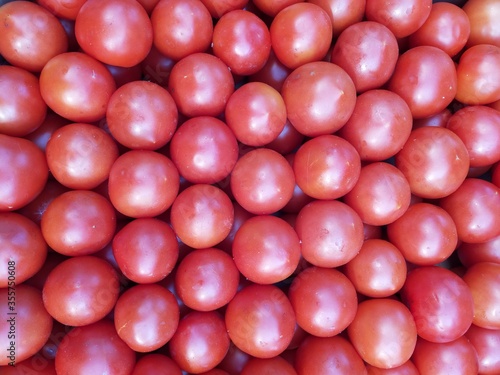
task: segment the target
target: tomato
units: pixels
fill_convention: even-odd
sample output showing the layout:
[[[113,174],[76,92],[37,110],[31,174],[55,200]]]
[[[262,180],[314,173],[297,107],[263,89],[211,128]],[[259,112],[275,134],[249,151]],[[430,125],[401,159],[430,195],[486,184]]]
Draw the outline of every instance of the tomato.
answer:
[[[150,81],[164,87],[168,86],[168,81],[171,69],[175,65],[175,61],[161,53],[157,48],[153,45],[149,53],[146,57],[140,64],[144,80]]]
[[[118,267],[125,277],[137,283],[153,283],[164,279],[173,269],[179,257],[179,246],[174,232],[168,224],[160,220],[153,218],[140,218],[127,223],[114,237],[112,241],[112,251]]]
[[[447,108],[442,111],[428,117],[420,119],[414,119],[413,124],[413,128],[414,130],[421,127],[427,126],[446,127],[447,123],[449,119],[452,115],[451,111]]]
[[[62,127],[71,123],[70,121],[50,111],[47,114],[44,120],[40,126],[36,130],[25,136],[23,138],[27,139],[33,142],[40,149],[44,152],[46,151],[46,146],[53,133],[58,129]]]
[[[384,369],[369,365],[366,366],[369,375],[420,375],[416,367],[410,359],[401,366],[394,367],[390,369]]]
[[[25,360],[20,362],[16,362],[15,366],[0,366],[3,375],[14,375],[31,374],[31,373],[39,375],[56,375],[54,360],[48,360],[35,354],[35,355]]]
[[[32,74],[24,69],[12,66],[0,65],[0,111],[2,114],[0,118],[0,134],[23,137],[40,127],[44,120],[47,112],[47,107],[40,93],[40,87],[39,80]]]
[[[409,108],[405,101],[398,95],[390,91],[384,90],[370,90],[363,93],[357,97],[355,107],[351,116],[345,125],[339,130],[338,134],[352,144],[359,153],[361,160],[372,161],[382,161],[388,159],[393,156],[402,149],[409,136],[412,129],[412,116]]]
[[[474,302],[474,311],[473,324],[486,329],[500,329],[500,319],[497,313],[500,305],[500,296],[498,292],[500,283],[500,264],[488,262],[481,262],[469,267],[463,277],[463,279],[470,289]]]
[[[302,341],[296,353],[295,366],[298,375],[320,374],[327,375],[340,375],[357,374],[362,375],[367,374],[365,364],[358,353],[350,342],[340,335],[333,336],[335,337],[322,338],[313,336],[309,336]]]
[[[430,45],[441,49],[452,57],[458,54],[465,46],[468,40],[470,33],[470,23],[467,14],[458,6],[452,3],[442,2],[432,4],[431,11],[429,16],[421,27],[409,36],[409,43],[410,47],[414,47],[424,45]]]
[[[59,18],[71,20],[75,20],[78,13],[83,4],[87,1],[85,0],[37,0],[37,3],[44,7]]]
[[[399,55],[399,50],[396,38],[392,32],[385,26],[379,23],[371,21],[357,23],[346,28],[340,35],[335,43],[331,55],[330,61],[342,67],[349,75],[352,78],[358,92],[363,92],[372,89],[380,88],[389,80],[395,68]]]
[[[500,6],[496,0],[469,0],[464,4],[463,9],[469,18],[471,26],[471,33],[467,45],[470,46],[481,44],[492,44],[500,47],[499,27],[498,22],[496,22],[500,10]]]
[[[422,127],[412,131],[402,150],[396,155],[395,160],[396,165],[406,178],[413,194],[425,198],[435,199],[445,197],[456,191],[466,178],[469,168],[469,156],[466,147],[462,141],[455,133],[448,129],[439,127]]]
[[[238,160],[232,171],[230,183],[231,191],[236,201],[245,209],[251,213],[256,214],[271,214],[281,209],[288,203],[292,196],[295,183],[294,173],[292,168],[284,157],[275,151],[265,148],[260,148],[248,152]]]
[[[443,209],[438,206],[424,202],[411,205],[405,213],[398,219],[387,226],[387,234],[390,241],[393,244],[399,249],[407,261],[417,265],[425,266],[437,264],[444,261],[450,257],[457,246],[458,242],[457,228],[451,216]]]
[[[430,46],[419,46],[409,50],[400,56],[398,60],[393,74],[388,85],[389,89],[402,97],[407,103],[414,118],[424,118],[435,114],[446,108],[452,101],[457,93],[457,74],[454,63],[448,54],[440,49]]]
[[[179,173],[171,160],[158,152],[146,150],[132,150],[123,154],[116,160],[111,168],[108,185],[110,200],[114,207],[121,213],[130,217],[152,217],[163,213],[170,207],[177,195],[179,188]]]
[[[230,69],[233,74],[240,75],[250,75],[259,71],[264,65],[269,57],[271,46],[271,38],[269,30],[266,24],[257,15],[245,10],[234,10],[224,14],[217,22],[214,28],[212,43],[213,54],[221,59]]]
[[[382,239],[373,238],[365,240],[358,254],[344,266],[344,273],[353,284],[357,292],[363,295],[374,298],[389,297],[399,291],[402,287],[406,279],[407,268],[405,259],[398,248],[389,242]]]
[[[500,188],[489,182],[484,180],[472,178],[468,178],[463,183],[455,192],[444,198],[440,201],[440,205],[450,214],[456,225],[459,240],[469,243],[479,243],[491,240],[500,234]]]
[[[231,340],[238,348],[254,357],[261,358],[271,358],[280,354],[286,349],[292,340],[296,324],[294,311],[286,295],[276,286],[268,285],[251,284],[238,292],[227,306],[225,317],[227,331]]]
[[[175,273],[175,288],[178,295],[185,305],[197,311],[210,311],[215,310],[224,306],[233,298],[237,291],[239,285],[240,275],[234,261],[228,254],[221,250],[214,248],[200,249],[191,252],[186,255],[179,264]]]
[[[304,3],[300,2],[289,6],[281,10],[274,18],[270,27],[270,35],[273,49],[278,59],[287,67],[294,69],[304,64],[321,60],[327,53],[332,41],[332,22],[327,14],[320,6],[310,3]]]
[[[461,263],[467,268],[477,263],[483,262],[487,262],[500,263],[500,235],[499,235],[486,242],[478,243],[468,243],[462,242],[457,250],[457,254]]]
[[[500,47],[486,44],[471,46],[461,56],[456,70],[458,79],[456,99],[465,104],[474,104],[478,105],[491,103],[500,99],[500,74],[497,69],[500,63]]]
[[[80,46],[86,53],[104,63],[124,67],[131,67],[141,62],[148,54],[153,42],[153,27],[146,11],[137,1],[129,0],[87,0],[80,9],[75,22],[75,32],[77,40]]]
[[[337,200],[316,200],[304,206],[298,214],[295,228],[302,245],[301,249],[302,255],[309,263],[319,267],[337,267],[347,263],[357,255],[363,243],[364,238],[363,231],[363,224],[358,214],[351,208],[347,205]]]
[[[213,29],[212,19],[208,10],[200,0],[160,0],[154,8],[151,14],[151,21],[153,29],[153,42],[158,51],[164,55],[177,61],[193,53],[200,52],[205,52],[209,47],[212,39]]]
[[[75,122],[92,122],[100,120],[105,116],[107,104],[116,87],[113,77],[106,67],[100,62],[86,54],[79,52],[69,52],[60,54],[49,60],[42,70],[40,76],[40,90],[43,99],[52,110],[63,117]]]
[[[33,222],[24,216],[17,213],[10,212],[0,213],[0,241],[2,248],[1,256],[2,264],[7,265],[0,270],[0,287],[5,289],[15,277],[15,283],[19,284],[25,281],[34,275],[42,268],[47,256],[47,247],[39,227]]]
[[[20,283],[14,286],[14,305],[7,301],[12,301],[12,291],[11,287],[4,287],[0,289],[0,297],[4,302],[1,306],[0,311],[3,317],[0,326],[0,342],[4,350],[4,354],[0,358],[0,366],[5,366],[12,362],[16,364],[32,356],[40,350],[48,339],[52,330],[53,320],[44,307],[42,300],[41,292],[37,289],[31,286],[25,285]],[[13,311],[16,315],[11,315]]]
[[[234,240],[235,235],[243,223],[248,219],[254,215],[250,213],[241,207],[237,202],[233,202],[234,216],[233,224],[229,233],[223,241],[217,244],[217,248],[222,250],[226,252],[232,256],[232,247]]]
[[[145,284],[134,286],[124,292],[118,299],[114,308],[114,324],[119,337],[132,349],[137,352],[149,352],[158,349],[167,343],[173,336],[177,328],[179,320],[179,309],[176,299],[172,293],[165,288],[157,284]]]
[[[478,362],[477,355],[473,346],[465,336],[462,336],[456,340],[446,343],[433,343],[420,338],[418,340],[412,358],[412,360],[421,375],[461,375],[478,374]]]
[[[137,361],[131,375],[182,375],[182,372],[179,366],[169,357],[165,355],[157,353],[153,353],[145,355],[139,359]]]
[[[217,116],[223,112],[229,98],[234,91],[234,79],[227,65],[215,56],[205,53],[194,53],[183,58],[174,65],[171,71],[168,82],[168,89],[175,101],[179,111],[183,114],[189,117],[202,116]]]
[[[297,375],[297,373],[293,367],[286,360],[279,356],[267,359],[255,358],[250,359],[243,368],[240,374],[243,375],[266,374],[273,375]]]
[[[288,118],[294,127],[305,136],[313,137],[332,133],[340,129],[348,120],[354,110],[356,98],[356,90],[353,82],[349,75],[336,64],[321,61],[304,64],[296,69],[288,76],[283,85],[281,92],[286,106]]]
[[[134,81],[126,84],[115,91],[109,100],[106,111],[106,119],[111,135],[121,144],[131,149],[157,150],[167,144],[171,139],[177,126],[178,118],[178,112],[174,100],[167,90],[154,83],[145,81]]]
[[[454,113],[448,121],[446,127],[451,130],[461,138],[467,148],[471,167],[485,167],[493,164],[500,160],[500,112],[486,106],[469,106],[461,109]]]
[[[253,74],[248,77],[249,81],[253,82],[253,81],[265,83],[272,87],[278,91],[282,91],[281,90],[283,83],[289,74],[292,70],[281,63],[277,58],[275,52],[271,49],[269,56],[265,64],[260,70]]]
[[[106,320],[102,320],[92,324],[81,327],[77,327],[70,331],[63,339],[56,354],[55,363],[57,374],[70,374],[81,375],[90,373],[112,373],[118,375],[123,375],[130,374],[134,367],[136,361],[135,354],[119,337],[112,322]]]
[[[284,129],[287,119],[286,107],[284,101],[279,92],[267,84],[259,82],[250,82],[240,87],[232,94],[227,103],[225,110],[225,120],[230,129],[233,131],[238,141],[246,145],[253,146],[263,146],[275,140]]]
[[[464,281],[452,271],[439,267],[431,266],[417,268],[410,272],[401,291],[402,300],[407,305],[415,319],[418,335],[428,341],[440,343],[449,342],[457,339],[465,334],[472,322],[473,316],[473,301],[471,292]]]
[[[47,279],[43,288],[43,301],[46,309],[57,321],[70,326],[84,326],[98,321],[105,317],[114,307],[118,298],[119,288],[118,275],[112,266],[106,261],[94,256],[73,257],[63,261],[52,270]]]
[[[479,374],[494,374],[499,372],[500,368],[500,359],[497,354],[497,349],[500,344],[500,329],[492,329],[494,330],[479,327],[473,324],[466,333],[465,335],[473,346],[476,351],[478,358]]]
[[[408,36],[419,29],[429,17],[431,10],[432,0],[406,0],[395,2],[388,2],[384,0],[366,0],[366,8],[365,15],[368,20],[378,22],[388,27],[394,34],[398,38],[402,38]]]
[[[289,6],[298,3],[302,1],[298,0],[253,0],[254,5],[262,12],[268,16],[275,17],[280,11]]]
[[[402,216],[409,206],[411,195],[409,182],[401,171],[389,163],[383,162],[375,162],[362,167],[359,178],[355,186],[343,198],[344,202],[356,212],[364,223],[372,225],[385,225],[389,224]]]
[[[230,342],[225,326],[224,319],[216,312],[207,312],[193,311],[180,320],[178,328],[168,345],[172,359],[185,371],[191,373],[199,373],[210,370],[220,363],[228,351]]]
[[[412,315],[406,306],[397,300],[380,298],[367,300],[360,303],[353,321],[347,328],[348,335],[353,345],[364,361],[371,365],[382,368],[391,368],[400,366],[410,359],[416,344],[417,338],[417,329]]]
[[[351,190],[355,185],[359,177],[361,166],[360,156],[354,147],[347,141],[335,135],[321,135],[305,142],[297,151],[294,159],[293,166],[296,182],[298,186],[304,193],[313,198],[318,199],[336,199],[341,197]]]
[[[225,0],[201,0],[202,2],[209,11],[212,17],[216,19],[233,10],[242,9],[248,4],[248,0],[233,0],[229,1]]]
[[[0,30],[2,37],[0,40],[0,54],[12,65],[34,72],[40,72],[45,64],[53,57],[68,50],[68,40],[65,31],[57,18],[44,8],[34,3],[26,1],[18,1],[5,4],[0,9],[0,16],[4,21],[0,26]]]
[[[309,0],[308,2],[316,4],[325,10],[328,14],[332,22],[333,30],[333,36],[336,37],[349,26],[359,22],[364,18],[366,4],[366,0]]]

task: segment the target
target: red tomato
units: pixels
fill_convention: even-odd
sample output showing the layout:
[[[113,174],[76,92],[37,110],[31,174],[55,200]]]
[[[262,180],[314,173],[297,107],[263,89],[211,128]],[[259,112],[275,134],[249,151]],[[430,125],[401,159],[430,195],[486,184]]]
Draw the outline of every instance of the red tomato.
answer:
[[[414,118],[424,118],[435,114],[446,108],[452,101],[457,93],[457,74],[454,63],[450,56],[440,49],[430,46],[420,46],[411,49],[400,56],[388,85],[389,89],[402,97],[407,103]]]
[[[409,360],[400,366],[394,367],[390,369],[384,369],[369,365],[366,366],[369,375],[420,375],[416,367],[413,362]]]
[[[464,281],[452,271],[439,267],[433,266],[429,267],[419,267],[410,272],[401,291],[402,300],[407,305],[415,319],[418,335],[429,341],[439,343],[449,342],[457,339],[463,335],[471,325],[473,317],[473,301],[471,292]]]
[[[80,46],[86,53],[104,63],[124,67],[130,67],[140,63],[148,54],[153,42],[153,27],[146,11],[141,4],[133,0],[87,0],[80,9],[76,18],[75,29],[76,38]]]
[[[96,374],[112,373],[116,375],[127,375],[131,373],[134,367],[136,360],[135,353],[119,337],[112,322],[107,320],[101,320],[101,321],[82,327],[75,328],[64,337],[57,352],[55,360],[56,370],[57,374],[67,374],[82,375],[91,373]]]
[[[469,0],[464,4],[463,8],[469,19],[471,27],[471,33],[467,45],[470,46],[481,44],[491,44],[500,47],[499,25],[497,21],[500,10],[500,4],[495,0]]]
[[[402,287],[406,279],[407,269],[405,259],[397,247],[385,240],[373,238],[365,240],[358,254],[344,266],[344,273],[353,284],[357,292],[363,295],[374,298],[389,297],[399,291]]]
[[[52,112],[48,112],[46,116],[40,127],[39,127],[34,131],[24,137],[25,138],[33,142],[39,148],[44,152],[46,151],[46,146],[53,133],[58,129],[72,122]]]
[[[251,284],[238,292],[227,306],[225,317],[227,331],[231,340],[238,348],[254,357],[261,358],[272,358],[283,352],[289,345],[293,337],[296,323],[294,311],[286,295],[276,286],[268,285]]]
[[[75,20],[78,13],[81,7],[87,0],[37,0],[37,3],[47,9],[55,15],[60,18],[71,20]]]
[[[334,200],[317,200],[308,204],[302,208],[297,217],[295,228],[301,243],[301,248],[302,256],[310,263],[319,267],[337,267],[347,263],[357,255],[363,243],[364,238],[363,231],[363,224],[357,213],[351,208],[342,202]]]
[[[118,298],[119,290],[118,275],[110,263],[94,256],[81,256],[67,259],[56,266],[50,273],[43,288],[43,301],[46,309],[57,321],[69,326],[83,326],[97,322],[105,317],[114,307]]]
[[[254,5],[261,11],[265,14],[269,16],[274,17],[282,10],[287,7],[294,4],[301,2],[300,0],[253,0]]]
[[[233,10],[242,9],[248,4],[248,0],[230,0],[232,1],[224,0],[201,0],[206,7],[209,11],[212,17],[217,19],[229,12]]]
[[[182,375],[182,372],[179,366],[169,357],[165,355],[157,353],[150,353],[152,354],[147,354],[140,358],[135,365],[131,375]]]
[[[244,10],[233,10],[223,15],[217,22],[214,28],[212,43],[213,54],[221,59],[230,69],[233,74],[242,75],[250,75],[259,71],[265,64],[269,56],[271,48],[271,36],[266,24],[261,19],[251,12]]]
[[[294,69],[304,64],[321,60],[327,53],[332,41],[332,22],[327,14],[320,6],[310,3],[304,3],[300,2],[289,6],[281,10],[274,18],[270,27],[270,34],[273,49],[278,59],[287,67]]]
[[[134,220],[123,227],[114,237],[112,243],[112,249],[114,257],[119,268],[125,277],[137,283],[153,283],[163,280],[173,269],[179,257],[179,246],[174,232],[168,224],[155,218],[141,218]]]
[[[462,242],[456,251],[461,263],[468,268],[477,263],[483,262],[487,262],[500,263],[500,235],[499,235],[486,242],[476,243],[468,243]]]
[[[469,329],[465,335],[473,346],[476,351],[478,358],[479,374],[492,375],[500,371],[500,358],[497,354],[500,343],[500,329],[488,329],[479,327],[473,324]]]
[[[372,299],[361,302],[359,305],[354,319],[347,329],[348,335],[353,345],[364,361],[373,366],[384,368],[392,368],[402,365],[409,360],[412,355],[417,339],[417,329],[412,315],[406,306],[394,299]]]
[[[393,73],[399,56],[399,50],[396,38],[392,32],[385,26],[380,23],[369,21],[354,24],[345,29],[340,35],[335,43],[331,55],[330,61],[342,67],[352,78],[358,92],[363,92],[372,89],[379,88],[387,82]]]
[[[45,64],[53,57],[68,50],[68,40],[65,31],[58,19],[44,8],[34,3],[26,1],[17,1],[7,3],[0,7],[0,16],[4,21],[0,26],[0,32],[3,36],[0,39],[0,54],[12,65],[34,72],[40,72]]]
[[[213,28],[212,19],[208,10],[200,0],[160,0],[154,8],[151,14],[151,21],[153,29],[153,42],[158,51],[165,56],[177,61],[194,53],[201,52],[205,52],[209,47],[212,40]]]
[[[179,308],[175,296],[167,289],[157,284],[145,284],[134,286],[124,292],[118,299],[114,308],[114,324],[119,337],[132,349],[136,352],[149,352],[158,349],[167,343],[173,336],[177,328],[179,321]]]
[[[331,19],[333,27],[333,36],[336,37],[348,27],[361,21],[364,17],[365,12],[366,0],[309,0],[308,2],[318,5],[326,11]]]
[[[241,225],[235,235],[232,247],[232,254],[236,265],[239,272],[249,280],[256,283],[263,284],[273,284],[286,279],[295,271],[299,263],[301,252],[300,242],[298,237],[292,226],[282,219],[274,216],[266,215],[258,215],[247,220]]]
[[[286,360],[279,356],[267,359],[253,358],[248,361],[243,368],[240,375],[253,375],[257,374],[276,375],[297,375],[297,373],[291,364],[289,364]]]
[[[281,92],[286,106],[288,118],[294,127],[302,134],[311,137],[333,133],[345,125],[354,110],[356,98],[356,90],[353,82],[349,75],[341,68],[335,64],[322,61],[318,61],[302,65],[291,73],[285,81]]]
[[[43,99],[52,110],[63,117],[75,122],[93,122],[102,119],[106,113],[106,107],[112,94],[116,89],[116,85],[112,75],[104,65],[90,56],[80,52],[70,52],[60,54],[52,58],[44,67],[40,75],[40,90]]]
[[[288,68],[279,61],[276,56],[276,55],[271,48],[269,57],[264,65],[260,70],[253,74],[248,77],[249,81],[253,81],[266,83],[278,91],[282,91],[281,90],[283,83],[292,70]]]

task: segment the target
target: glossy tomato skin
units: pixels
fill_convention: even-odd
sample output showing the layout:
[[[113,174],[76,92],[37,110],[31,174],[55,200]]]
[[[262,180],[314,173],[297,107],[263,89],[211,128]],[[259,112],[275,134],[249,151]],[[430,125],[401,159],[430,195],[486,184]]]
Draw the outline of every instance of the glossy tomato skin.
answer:
[[[246,76],[258,72],[264,65],[269,57],[271,46],[271,38],[269,30],[266,24],[256,15],[246,10],[237,9],[229,12],[225,14],[219,19],[214,28],[212,42],[213,54],[221,59],[230,69],[233,74]]]
[[[81,375],[90,373],[112,373],[118,375],[126,375],[131,373],[134,367],[136,360],[135,353],[119,337],[112,322],[107,320],[101,320],[97,322],[83,327],[77,327],[72,330],[63,338],[56,355],[55,362],[57,374],[70,374]]]
[[[483,262],[487,262],[500,263],[500,235],[499,235],[486,242],[478,243],[468,243],[462,242],[457,250],[457,254],[461,263],[467,268],[477,263]]]
[[[348,278],[339,271],[335,269],[322,268],[318,267],[308,267],[297,275],[293,281],[288,292],[288,296],[295,312],[298,325],[308,333],[317,337],[331,337],[337,335],[350,325],[356,315],[357,305],[358,302],[355,288]]]
[[[471,26],[471,33],[467,45],[468,47],[480,44],[491,44],[500,47],[499,26],[496,17],[500,10],[500,5],[494,0],[488,0],[484,1],[478,0],[469,0],[464,4],[463,9],[469,18]]]
[[[492,239],[500,234],[500,188],[487,181],[475,178],[467,178],[455,192],[444,198],[440,202],[440,206],[444,208],[452,217],[457,227],[458,236],[460,240],[469,243],[481,243]]]
[[[65,19],[69,20],[74,21],[81,7],[85,2],[85,0],[37,0],[37,3],[45,8],[55,15],[59,18]]]
[[[378,89],[376,90],[368,90],[357,97],[355,107],[351,116],[345,125],[336,133],[345,139],[354,146],[363,161],[382,161],[388,159],[393,156],[402,149],[408,138],[412,129],[412,116],[409,108],[405,101],[398,95],[390,91]]]
[[[134,286],[124,292],[118,299],[114,308],[114,322],[116,330],[121,339],[132,349],[136,352],[150,352],[160,348],[168,342],[174,334],[177,328],[179,320],[179,308],[175,296],[166,288],[157,284],[144,284]]]
[[[146,217],[154,217],[164,212],[170,207],[177,195],[180,183],[179,174],[173,162],[167,157],[158,152],[147,150],[132,150],[121,155],[112,166],[109,177],[108,185],[110,200],[113,205],[120,213],[133,218]]]
[[[211,16],[208,10],[200,0],[160,0],[155,6],[151,15],[151,19],[153,30],[153,42],[155,47],[165,56],[177,61],[193,53],[204,52],[209,48],[212,39],[213,29],[213,25]]]
[[[311,3],[297,3],[289,6],[280,11],[274,18],[270,27],[270,33],[273,49],[278,59],[287,67],[294,69],[304,64],[321,60],[327,53],[331,43],[333,30],[331,21],[327,13],[320,7]]]
[[[137,283],[153,283],[163,280],[173,269],[179,256],[179,246],[175,234],[169,225],[165,222],[155,218],[140,218],[127,223],[114,237],[112,241],[112,251],[117,264],[124,276]]]
[[[492,375],[500,371],[500,359],[497,354],[497,349],[500,344],[500,329],[488,329],[479,327],[473,324],[469,329],[465,335],[476,350],[478,358],[479,374]]]
[[[42,268],[47,256],[47,245],[38,226],[26,217],[14,212],[5,212],[0,214],[0,242],[2,245],[2,260],[3,264],[8,265],[0,271],[0,288],[6,288],[13,277],[9,277],[9,271],[14,273],[16,283],[20,284],[37,273]]]
[[[213,18],[218,19],[227,13],[233,10],[242,9],[248,4],[248,0],[235,0],[231,1],[221,0],[201,0],[210,13]]]
[[[118,298],[119,290],[119,284],[118,275],[110,263],[94,256],[83,256],[79,257],[73,257],[63,261],[53,269],[49,275],[43,288],[43,301],[46,309],[57,321],[69,326],[83,326],[97,322],[105,317],[114,307]]]
[[[37,288],[20,283],[13,288],[15,288],[15,298],[14,309],[15,315],[10,315],[13,311],[8,307],[12,304],[6,302],[11,301],[12,291],[11,287],[5,287],[0,289],[0,296],[5,303],[3,303],[0,312],[5,317],[0,324],[1,342],[5,349],[5,353],[0,359],[0,366],[6,366],[13,361],[16,365],[20,362],[32,356],[42,349],[45,343],[49,338],[53,324],[53,320],[43,305],[41,293]],[[14,325],[14,332],[11,330]]]
[[[401,217],[410,205],[411,192],[409,183],[402,172],[391,164],[384,162],[375,162],[361,168],[360,176],[355,186],[344,196],[343,201],[355,211],[360,217],[363,222],[370,225],[386,225]]]
[[[412,131],[402,150],[395,157],[396,166],[405,175],[413,194],[425,198],[436,199],[445,197],[456,191],[466,178],[470,163],[467,148],[459,137],[449,129],[438,127],[422,127]]]
[[[354,110],[356,98],[356,88],[351,78],[342,68],[335,64],[323,61],[317,61],[302,65],[293,71],[284,82],[281,93],[285,102],[288,118],[294,127],[305,136],[313,137],[332,133],[340,129],[347,121]]]
[[[445,343],[434,343],[418,338],[416,347],[412,357],[412,360],[421,375],[459,375],[478,374],[478,362],[477,355],[474,348],[470,342],[465,336],[461,337],[453,341]]]
[[[112,94],[116,89],[116,84],[111,74],[103,64],[86,54],[79,52],[66,52],[58,55],[49,60],[42,70],[40,77],[40,90],[43,99],[52,110],[61,116],[75,122],[89,123],[102,119],[105,115],[108,102]]]
[[[242,224],[235,235],[232,247],[232,254],[236,265],[239,271],[244,276],[250,281],[261,284],[273,284],[284,280],[290,276],[298,266],[301,254],[299,238],[291,225],[286,222],[282,219],[271,215],[258,215],[247,220]]]
[[[332,22],[333,28],[333,36],[335,37],[339,36],[341,32],[351,25],[361,21],[364,17],[366,4],[366,0],[312,0],[308,1],[317,5],[324,9],[328,14]]]
[[[248,152],[238,160],[231,174],[230,187],[236,201],[245,209],[251,213],[256,214],[272,214],[283,208],[292,198],[295,181],[294,173],[292,168],[284,157],[277,152],[266,148],[259,148]]]
[[[0,17],[5,20],[0,27],[0,31],[3,36],[0,41],[0,54],[13,65],[27,70],[33,72],[40,72],[47,61],[59,54],[67,51],[68,45],[68,40],[64,29],[56,17],[44,8],[34,3],[26,1],[18,1],[6,4],[0,8]]]
[[[363,243],[364,238],[363,229],[363,224],[358,214],[346,204],[336,200],[316,200],[304,206],[298,214],[295,228],[302,245],[301,251],[304,258],[310,263],[319,267],[337,267],[348,262],[357,255]]]
[[[457,93],[457,74],[454,63],[450,57],[442,50],[431,46],[419,46],[409,50],[401,55],[396,64],[394,73],[389,82],[388,88],[402,97],[407,103],[411,111],[414,118],[424,118],[435,114],[441,111],[447,107],[455,97]]]
[[[249,81],[253,82],[253,81],[266,83],[278,91],[282,91],[281,90],[283,83],[292,69],[288,68],[284,65],[277,59],[276,55],[272,49],[266,62],[262,68],[257,72],[253,74],[248,77]]]
[[[175,101],[180,112],[188,117],[203,116],[217,116],[223,112],[229,98],[234,91],[234,79],[227,65],[215,56],[207,53],[195,53],[183,58],[174,65],[171,71],[168,82],[168,89]]]
[[[417,329],[412,315],[406,306],[397,300],[380,298],[382,299],[372,299],[361,302],[359,305],[354,319],[347,329],[348,335],[353,345],[365,362],[371,365],[382,368],[391,368],[400,366],[409,360],[415,347],[417,339]]]
[[[357,151],[351,144],[341,137],[334,135],[321,135],[305,142],[297,151],[293,162],[293,166],[296,182],[298,186],[304,193],[313,198],[318,199],[336,199],[341,197],[351,190],[357,182],[361,168],[361,162],[360,157]]]
[[[130,67],[138,64],[146,57],[153,43],[153,30],[151,22],[145,9],[138,2],[130,0],[88,0],[81,7],[75,22],[75,32],[78,43],[86,53],[104,63],[124,67]]]
[[[40,127],[44,120],[47,113],[47,107],[40,93],[40,83],[36,76],[24,69],[13,66],[0,65],[0,109],[2,116],[0,123],[0,134],[23,137]]]
[[[417,268],[410,272],[401,291],[401,297],[411,312],[415,320],[417,332],[419,336],[429,341],[439,343],[451,342],[463,336],[472,323],[473,315],[473,296],[467,285],[461,278],[451,271],[440,267],[429,266]]]
[[[369,365],[366,366],[368,375],[420,375],[416,367],[410,359],[401,366],[394,367],[390,369],[384,369]]]
[[[402,287],[406,279],[407,267],[405,259],[398,248],[391,243],[385,240],[377,238],[373,238],[365,240],[358,254],[344,266],[343,272],[353,284],[357,292],[369,297],[378,298],[389,297],[399,291]]]
[[[332,337],[324,338],[309,336],[304,339],[296,352],[295,367],[298,375],[319,374],[329,375],[340,374],[344,375],[353,374],[366,375],[367,371],[364,363],[360,356],[349,341],[340,335],[337,335]]]
[[[215,311],[207,312],[193,311],[180,320],[178,328],[168,345],[171,357],[179,366],[183,370],[190,373],[200,373],[211,370],[219,364],[227,353],[230,343],[223,317]]]
[[[131,149],[156,150],[166,145],[171,139],[177,126],[178,118],[178,112],[174,100],[167,90],[154,83],[146,81],[134,81],[126,84],[116,90],[110,98],[106,111],[106,119],[110,133],[119,143]]]
[[[500,264],[488,262],[482,262],[474,265],[467,269],[463,279],[471,291],[474,303],[474,311],[473,324],[486,329],[500,329],[500,320],[497,313],[500,303],[500,299],[498,295],[498,290],[500,283]]]
[[[149,353],[138,359],[131,374],[132,375],[182,375],[182,371],[178,365],[169,357],[165,355],[157,353]]]
[[[233,299],[228,304],[225,315],[225,320],[228,333],[231,340],[236,346],[244,352],[258,358],[271,358],[280,354],[286,349],[292,340],[296,324],[294,311],[286,295],[277,286],[269,285],[250,284],[239,291]]]
[[[73,190],[62,194],[51,201],[42,217],[41,224],[42,233],[48,245],[54,250],[64,255],[72,256],[92,254],[102,249],[113,237],[116,227],[116,214],[110,202],[102,196],[92,191],[80,190]]]
[[[367,21],[354,24],[345,29],[340,35],[335,43],[331,55],[330,61],[342,67],[349,75],[353,79],[357,92],[363,92],[371,89],[375,89],[379,88],[387,82],[392,74],[399,56],[399,47],[395,36],[387,27],[379,23],[371,21]]]

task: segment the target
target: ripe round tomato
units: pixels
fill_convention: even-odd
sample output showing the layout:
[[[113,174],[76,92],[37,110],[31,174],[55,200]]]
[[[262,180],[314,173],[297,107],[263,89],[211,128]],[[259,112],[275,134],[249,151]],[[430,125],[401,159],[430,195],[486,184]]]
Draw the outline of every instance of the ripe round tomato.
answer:
[[[500,11],[500,4],[495,0],[469,0],[464,4],[463,8],[469,19],[471,27],[471,32],[467,43],[468,47],[480,44],[491,44],[500,47],[500,42],[499,25],[497,21],[497,17]]]
[[[37,0],[37,3],[44,7],[59,18],[74,21],[81,7],[85,2],[87,0]]]
[[[75,23],[75,33],[79,46],[89,55],[104,63],[122,67],[131,67],[140,63],[148,54],[153,42],[153,28],[147,12],[141,4],[133,0],[87,0],[79,10]]]
[[[257,374],[282,375],[297,375],[297,373],[291,364],[281,357],[277,356],[269,359],[255,358],[250,359],[245,365],[239,375],[253,375]]]
[[[478,358],[479,374],[494,374],[500,372],[500,358],[497,354],[497,349],[500,344],[500,329],[488,329],[479,327],[473,324],[469,329],[465,335],[473,346],[476,351]]]
[[[337,37],[348,27],[363,20],[365,12],[366,0],[309,0],[308,2],[318,5],[326,11],[332,21],[333,31],[333,36]]]
[[[145,355],[138,359],[132,372],[131,375],[182,375],[182,371],[178,365],[169,357],[165,355],[157,353],[151,353]]]
[[[457,254],[461,263],[468,268],[477,263],[483,262],[487,262],[500,263],[500,235],[495,237],[488,241],[479,243],[468,243],[462,242],[457,250]]]

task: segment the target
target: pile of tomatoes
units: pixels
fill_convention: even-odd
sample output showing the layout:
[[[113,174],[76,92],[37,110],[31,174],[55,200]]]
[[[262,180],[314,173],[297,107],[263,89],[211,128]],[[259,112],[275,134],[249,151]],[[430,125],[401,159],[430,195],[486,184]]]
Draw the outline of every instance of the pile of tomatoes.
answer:
[[[500,1],[472,0],[452,3],[417,0],[40,0],[0,2],[0,229],[0,373],[56,375],[269,374],[398,374],[445,375],[500,374]]]

